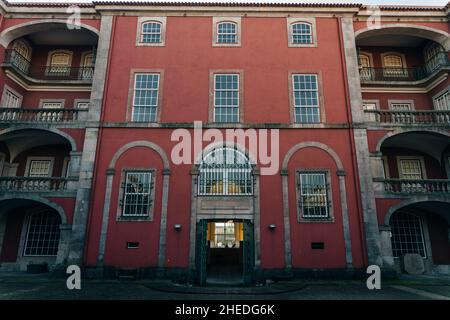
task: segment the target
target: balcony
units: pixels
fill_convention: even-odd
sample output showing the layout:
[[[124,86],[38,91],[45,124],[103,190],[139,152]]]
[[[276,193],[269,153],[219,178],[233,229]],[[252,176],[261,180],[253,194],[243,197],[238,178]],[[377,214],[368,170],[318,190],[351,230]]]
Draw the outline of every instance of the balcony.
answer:
[[[63,192],[77,190],[71,185],[77,181],[77,178],[46,177],[0,177],[0,191],[5,192]]]
[[[361,83],[368,84],[375,82],[416,82],[425,80],[442,70],[450,67],[450,60],[447,53],[443,52],[437,54],[433,61],[433,65],[427,65],[410,68],[360,68],[360,75]]]
[[[397,195],[430,194],[450,194],[450,179],[432,179],[416,180],[394,179],[374,179],[375,182],[380,182],[384,184],[384,191],[388,193]]]
[[[446,126],[450,125],[450,110],[379,110],[365,110],[367,117],[368,121],[379,123],[397,125],[442,125]]]
[[[91,85],[93,77],[94,71],[93,67],[84,68],[80,67],[50,66],[40,66],[32,65],[31,62],[14,50],[9,49],[5,51],[5,57],[2,66],[6,71],[11,71],[22,77],[30,84],[43,83],[56,83],[60,85],[69,84],[71,85],[76,84],[80,84]]]
[[[0,108],[0,123],[6,123],[10,124],[17,123],[38,123],[53,124],[68,123],[86,120],[87,110],[83,109],[47,109],[39,108],[41,109],[33,108],[35,109],[27,108]]]

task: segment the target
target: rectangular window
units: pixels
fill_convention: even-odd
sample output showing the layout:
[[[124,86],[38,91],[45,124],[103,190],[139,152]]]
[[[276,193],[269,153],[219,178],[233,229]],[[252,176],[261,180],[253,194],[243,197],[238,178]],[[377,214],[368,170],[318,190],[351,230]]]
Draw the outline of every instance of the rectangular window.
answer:
[[[142,24],[142,28],[141,41],[143,43],[160,43],[161,41],[161,25],[163,25],[159,22],[147,22]]]
[[[419,180],[423,179],[423,176],[421,163],[420,159],[401,159],[400,161],[400,165],[401,173],[400,171],[401,179],[414,180]]]
[[[51,170],[52,165],[51,167],[52,161],[50,160],[31,160],[29,164],[29,168],[28,175],[30,177],[49,177],[51,174],[50,170]]]
[[[60,230],[61,220],[58,214],[50,212],[42,212],[40,213],[36,213],[31,216],[27,232],[23,255],[26,256],[57,256],[60,237]]]
[[[377,104],[374,102],[363,102],[363,110],[369,111],[376,110],[377,110]]]
[[[299,193],[300,197],[299,201],[300,211],[303,218],[329,218],[328,186],[327,181],[327,173],[323,172],[307,173],[309,172],[299,172]]]
[[[122,216],[126,217],[147,216],[150,214],[151,200],[151,192],[153,187],[152,182],[152,172],[148,171],[133,171],[131,172],[126,172],[122,207]]]
[[[63,107],[63,106],[62,102],[43,102],[42,104],[42,108],[45,109],[62,109]]]
[[[411,104],[409,103],[391,103],[391,109],[397,111],[408,111],[412,110]]]
[[[21,98],[9,90],[6,89],[4,94],[3,103],[4,105],[1,107],[10,108],[20,108],[21,106]]]
[[[442,94],[435,98],[434,99],[434,109],[437,110],[446,111],[450,110],[450,95],[449,91],[446,91],[446,92]]]
[[[320,122],[319,97],[318,88],[318,84],[317,75],[313,74],[294,74],[292,80],[293,81],[294,109],[295,123],[316,123]]]
[[[88,109],[89,107],[89,102],[77,102],[76,104],[76,108],[79,109]]]
[[[157,122],[158,93],[159,87],[160,74],[156,73],[149,73],[147,74],[136,74],[135,77],[134,87],[133,106],[133,110],[132,121],[139,122]]]
[[[214,122],[230,123],[239,122],[239,74],[214,74]]]

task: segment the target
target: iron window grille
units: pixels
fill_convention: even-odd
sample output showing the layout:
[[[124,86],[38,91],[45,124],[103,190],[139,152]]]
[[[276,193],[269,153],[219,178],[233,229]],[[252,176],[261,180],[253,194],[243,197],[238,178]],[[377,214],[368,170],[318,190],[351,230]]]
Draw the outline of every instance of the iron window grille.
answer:
[[[150,214],[150,210],[152,203],[152,198],[151,196],[154,185],[152,180],[153,176],[153,172],[149,171],[125,171],[125,180],[122,185],[123,191],[123,199],[120,203],[122,207],[122,217],[148,217]]]
[[[44,211],[45,212],[34,213],[30,218],[24,249],[24,256],[56,256],[58,252],[58,248],[60,239],[60,231],[61,219],[59,215],[52,212]]]
[[[210,196],[249,196],[253,194],[253,179],[252,166],[246,155],[236,149],[226,147],[215,149],[206,155],[199,167],[200,172],[199,175],[198,194]]]
[[[391,240],[393,256],[398,258],[406,254],[420,254],[423,258],[427,258],[424,240],[422,221],[420,217],[406,212],[398,212],[393,215],[390,222],[392,234]]]
[[[312,173],[308,172],[299,172],[298,182],[299,196],[299,201],[298,205],[302,218],[309,219],[326,219],[330,218],[330,211],[331,203],[329,200],[329,190],[330,186],[327,182],[327,172],[316,172]]]

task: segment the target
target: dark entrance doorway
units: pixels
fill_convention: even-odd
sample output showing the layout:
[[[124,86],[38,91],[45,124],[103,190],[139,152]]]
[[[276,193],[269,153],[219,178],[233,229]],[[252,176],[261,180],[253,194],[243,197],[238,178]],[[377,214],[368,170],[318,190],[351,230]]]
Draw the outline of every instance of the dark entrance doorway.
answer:
[[[197,272],[200,285],[239,285],[251,283],[253,274],[254,258],[253,224],[247,220],[200,220],[197,226]]]

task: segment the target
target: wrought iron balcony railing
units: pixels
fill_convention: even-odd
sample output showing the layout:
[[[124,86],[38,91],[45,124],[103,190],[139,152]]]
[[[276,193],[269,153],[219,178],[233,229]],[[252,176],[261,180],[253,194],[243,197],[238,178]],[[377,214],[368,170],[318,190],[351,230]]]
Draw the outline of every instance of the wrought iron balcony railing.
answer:
[[[31,78],[38,80],[64,80],[81,81],[92,82],[94,71],[94,67],[77,67],[55,66],[38,66],[32,65],[30,61],[15,50],[9,49],[5,51],[5,56],[3,64],[5,66],[10,66],[20,73]]]
[[[446,194],[450,193],[450,180],[446,179],[431,179],[416,180],[394,179],[382,179],[378,181],[385,183],[384,184],[384,190],[389,193],[396,194]]]
[[[433,62],[426,65],[410,68],[373,68],[375,67],[367,68],[360,68],[360,78],[362,83],[381,81],[385,81],[389,82],[394,81],[419,81],[424,79],[445,67],[450,67],[450,59],[445,51],[436,55],[432,61]]]
[[[72,109],[48,109],[6,108],[0,108],[0,122],[32,122],[49,123],[72,122],[74,121],[83,120],[81,116],[82,113],[88,110]]]
[[[364,110],[369,116],[370,121],[381,123],[398,124],[435,124],[450,125],[450,110],[412,110],[414,111],[407,110],[403,111],[399,110]]]
[[[70,183],[78,180],[75,178],[47,177],[0,177],[0,191],[5,192],[35,192],[58,191],[67,191]]]

